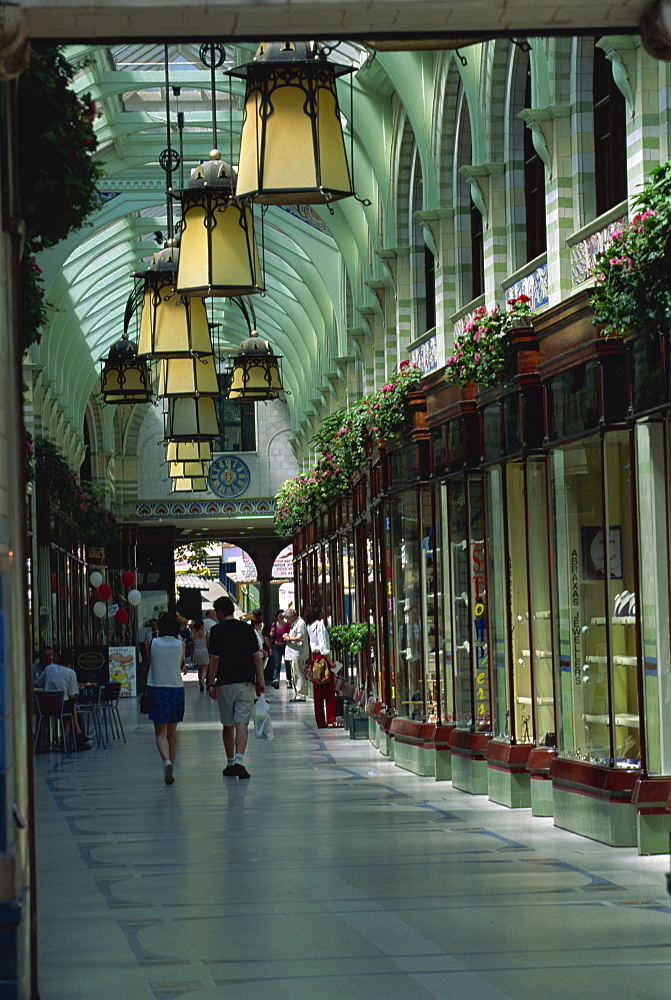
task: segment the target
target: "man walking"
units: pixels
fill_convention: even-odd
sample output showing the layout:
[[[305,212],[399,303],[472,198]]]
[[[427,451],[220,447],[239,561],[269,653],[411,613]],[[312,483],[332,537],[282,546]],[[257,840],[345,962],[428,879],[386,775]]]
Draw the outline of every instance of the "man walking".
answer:
[[[282,637],[285,644],[285,658],[290,662],[295,693],[293,701],[305,702],[308,689],[308,683],[305,673],[305,669],[310,653],[309,639],[306,624],[295,609],[290,609],[285,613],[285,618],[290,627],[289,632]]]
[[[249,779],[250,775],[243,763],[248,736],[248,727],[252,716],[255,694],[259,695],[265,691],[261,654],[255,630],[234,617],[234,606],[230,598],[222,596],[213,603],[218,622],[211,630],[209,644],[208,694],[217,701],[223,729],[222,737],[227,757],[227,764],[223,771],[223,776]]]

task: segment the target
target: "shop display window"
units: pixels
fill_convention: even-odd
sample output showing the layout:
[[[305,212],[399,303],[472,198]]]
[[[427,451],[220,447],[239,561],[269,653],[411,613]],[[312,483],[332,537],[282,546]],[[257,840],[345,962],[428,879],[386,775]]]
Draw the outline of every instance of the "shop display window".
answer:
[[[426,693],[424,684],[422,626],[421,618],[422,600],[422,583],[420,565],[421,542],[419,512],[416,492],[412,491],[395,498],[392,503],[393,543],[392,557],[393,575],[394,634],[397,653],[396,661],[394,703],[397,715],[422,722],[426,717]]]
[[[454,722],[453,634],[452,625],[452,604],[450,599],[452,591],[450,550],[448,541],[449,537],[449,487],[443,483],[438,489],[439,515],[436,519],[435,532],[435,546],[437,590],[436,599],[436,621],[438,625],[438,638],[440,654],[437,661],[439,671],[440,713],[441,722]]]
[[[636,414],[659,406],[668,399],[665,369],[661,349],[662,340],[658,337],[651,337],[647,332],[633,340],[629,346],[631,374],[631,409]]]
[[[637,604],[630,480],[630,443],[628,431],[611,431],[552,452],[552,500],[556,557],[556,603],[559,676],[559,748],[564,755],[606,766],[640,767],[640,718],[637,681],[638,658],[636,640]]]
[[[551,596],[551,575],[549,567],[549,549],[547,507],[547,463],[545,457],[531,456],[526,463],[526,490],[527,548],[529,565],[530,613],[530,632],[529,645],[531,654],[533,689],[532,719],[535,743],[547,746],[556,746],[554,682],[553,675]]]
[[[437,546],[435,520],[433,508],[433,491],[425,488],[420,495],[421,527],[422,531],[420,560],[421,559],[422,604],[420,613],[423,626],[423,666],[424,688],[426,696],[425,717],[427,721],[439,721],[438,704],[440,685],[438,675],[438,618],[436,603]]]
[[[658,569],[667,565],[669,546],[667,515],[667,475],[666,471],[667,427],[662,421],[638,421],[635,431],[636,477],[638,512],[639,577],[640,598],[638,612],[640,619],[641,645],[643,660],[643,691],[646,727],[645,731],[646,767],[649,774],[671,774],[671,675],[668,667],[671,657],[669,645],[669,598],[667,576]]]
[[[486,554],[483,510],[484,490],[481,476],[474,476],[463,481],[451,483],[449,487],[450,532],[449,543],[451,578],[452,645],[454,661],[454,692],[455,720],[458,727],[472,731],[489,732],[491,723],[491,717],[487,654],[487,615],[485,586]]]

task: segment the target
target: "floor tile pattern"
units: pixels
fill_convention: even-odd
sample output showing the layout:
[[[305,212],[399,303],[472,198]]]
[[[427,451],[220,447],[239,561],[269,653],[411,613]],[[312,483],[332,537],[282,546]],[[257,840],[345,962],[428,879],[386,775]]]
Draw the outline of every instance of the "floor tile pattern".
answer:
[[[671,994],[671,907],[665,881],[667,857],[639,858],[633,849],[614,849],[554,828],[551,819],[532,818],[529,810],[511,810],[399,769],[364,740],[351,741],[343,730],[316,730],[311,705],[289,702],[285,688],[269,692],[275,737],[270,743],[251,738],[245,760],[252,780],[222,778],[224,760],[216,705],[190,679],[173,786],[165,786],[151,726],[130,700],[121,707],[128,742],[67,756],[55,753],[36,756],[41,970],[42,1000],[379,1000],[569,1000],[667,1000]]]

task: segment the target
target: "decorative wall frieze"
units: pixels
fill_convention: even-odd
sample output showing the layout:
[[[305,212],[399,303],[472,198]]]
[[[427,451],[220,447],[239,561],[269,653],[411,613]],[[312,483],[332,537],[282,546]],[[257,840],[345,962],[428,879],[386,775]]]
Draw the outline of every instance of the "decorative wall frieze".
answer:
[[[135,517],[141,520],[146,519],[169,518],[181,519],[189,518],[254,516],[273,516],[276,505],[273,498],[244,500],[218,500],[214,499],[196,500],[167,500],[145,501],[135,506]]]

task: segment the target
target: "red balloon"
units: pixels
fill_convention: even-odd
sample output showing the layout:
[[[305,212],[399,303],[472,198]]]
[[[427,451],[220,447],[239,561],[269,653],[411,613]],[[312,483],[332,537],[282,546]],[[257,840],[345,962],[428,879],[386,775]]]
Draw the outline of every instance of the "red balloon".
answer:
[[[125,588],[131,588],[135,581],[135,574],[131,571],[127,571],[122,574],[121,580]]]
[[[123,624],[127,623],[129,616],[127,611],[123,608],[119,608],[115,614],[115,619],[119,624]]]
[[[99,586],[98,590],[98,594],[101,600],[106,601],[109,599],[112,593],[112,589],[110,585],[106,583],[104,583]]]

